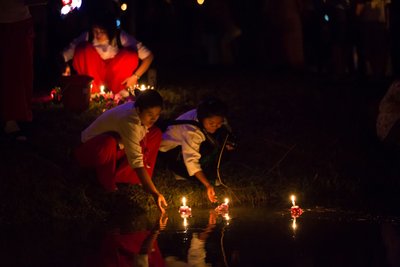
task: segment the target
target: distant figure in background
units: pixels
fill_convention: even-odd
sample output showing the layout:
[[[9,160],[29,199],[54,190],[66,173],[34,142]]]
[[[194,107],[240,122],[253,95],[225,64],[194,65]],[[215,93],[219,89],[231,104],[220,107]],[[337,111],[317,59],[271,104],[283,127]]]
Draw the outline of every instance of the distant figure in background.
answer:
[[[366,75],[377,79],[383,78],[388,73],[389,45],[389,17],[388,6],[391,1],[389,0],[356,0],[355,14],[358,20],[360,39],[360,45],[359,49],[360,57],[365,61],[359,62],[360,68],[364,71]]]
[[[185,120],[193,123],[188,123],[169,126],[163,136],[160,146],[161,156],[165,158],[169,169],[173,172],[176,180],[184,180],[190,177],[194,177],[203,184],[206,188],[209,201],[213,203],[217,201],[215,194],[213,185],[209,182],[203,169],[212,165],[217,157],[218,148],[218,144],[215,144],[216,141],[213,136],[226,122],[227,107],[222,101],[213,97],[204,100],[198,105],[197,109],[193,109],[179,116],[175,121]]]
[[[164,213],[165,211],[163,207],[167,205],[166,201],[163,195],[159,193],[151,178],[155,165],[162,133],[154,124],[159,117],[162,108],[163,102],[162,98],[156,90],[146,90],[139,95],[135,102],[128,102],[108,110],[102,114],[88,127],[82,132],[81,137],[82,144],[75,149],[75,157],[82,167],[95,169],[98,181],[106,191],[111,192],[118,190],[117,183],[141,184],[146,191],[152,195],[160,211]]]
[[[90,31],[84,33],[74,40],[62,53],[65,62],[73,60],[72,66],[78,74],[90,76],[94,78],[92,93],[99,93],[101,85],[103,85],[115,94],[119,94],[124,97],[129,93],[125,90],[135,86],[140,78],[149,68],[153,60],[153,53],[133,37],[117,27],[117,21],[113,16],[106,14],[99,14],[92,19]],[[68,64],[63,75],[70,75],[71,71]]]
[[[19,122],[28,122],[32,121],[31,101],[33,89],[33,41],[34,37],[33,22],[30,12],[23,0],[2,0],[0,3],[0,36],[4,37],[0,45],[0,112],[1,120],[5,122],[4,129],[5,133],[16,140],[21,141],[27,141],[26,135],[20,127]]]
[[[377,131],[377,135],[382,142],[390,149],[399,150],[400,148],[400,80],[393,82],[389,89],[381,101],[379,107],[379,114],[378,114],[376,127]]]

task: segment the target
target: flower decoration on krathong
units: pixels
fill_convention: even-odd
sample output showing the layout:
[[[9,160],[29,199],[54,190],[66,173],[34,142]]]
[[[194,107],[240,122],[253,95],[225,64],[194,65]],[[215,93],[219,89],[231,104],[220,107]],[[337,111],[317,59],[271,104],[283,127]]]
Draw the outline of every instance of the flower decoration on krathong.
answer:
[[[187,200],[186,197],[182,197],[182,206],[179,207],[179,212],[182,218],[187,218],[191,216],[191,209],[190,207],[185,204],[187,204]]]
[[[114,107],[118,104],[115,100],[114,98],[114,94],[108,88],[103,85],[101,86],[100,87],[100,93],[93,93],[91,96],[91,101],[92,103],[96,103],[104,106],[104,111],[110,109]]]
[[[218,214],[227,214],[229,210],[229,199],[227,198],[225,198],[224,203],[221,204],[216,207],[215,210]]]
[[[291,196],[292,206],[290,210],[291,212],[291,217],[293,218],[297,218],[301,216],[303,212],[303,211],[300,207],[296,205],[295,200],[295,196],[293,195]]]
[[[62,99],[62,94],[61,87],[55,87],[51,90],[50,95],[51,99],[53,103],[57,104],[61,103]]]

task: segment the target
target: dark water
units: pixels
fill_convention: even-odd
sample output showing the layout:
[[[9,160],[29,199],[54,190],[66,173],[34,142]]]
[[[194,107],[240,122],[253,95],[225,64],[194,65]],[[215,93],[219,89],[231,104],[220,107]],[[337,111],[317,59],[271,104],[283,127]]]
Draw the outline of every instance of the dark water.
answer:
[[[113,222],[101,227],[68,224],[47,226],[9,227],[1,229],[0,266],[178,266],[363,266],[400,266],[400,219],[395,217],[379,217],[327,209],[307,209],[296,221],[296,229],[293,228],[293,221],[288,210],[274,211],[263,209],[237,209],[231,208],[227,217],[208,210],[194,210],[191,217],[187,219],[186,224],[177,211],[168,211],[168,218],[159,218],[155,216]]]

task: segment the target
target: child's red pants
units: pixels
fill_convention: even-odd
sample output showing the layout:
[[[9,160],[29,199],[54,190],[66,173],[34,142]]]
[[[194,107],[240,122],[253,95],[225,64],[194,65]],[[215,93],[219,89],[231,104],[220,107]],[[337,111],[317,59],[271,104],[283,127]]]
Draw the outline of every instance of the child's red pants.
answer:
[[[118,147],[118,142],[115,135],[106,133],[95,137],[77,147],[75,151],[75,156],[82,167],[93,168],[95,169],[99,183],[103,186],[106,191],[115,191],[117,188],[115,183],[122,183],[137,184],[141,183],[136,172],[129,164],[124,150],[120,150]],[[140,143],[142,148],[143,157],[144,161],[144,165],[151,178],[155,165],[162,134],[160,129],[156,127],[151,127],[145,137]]]

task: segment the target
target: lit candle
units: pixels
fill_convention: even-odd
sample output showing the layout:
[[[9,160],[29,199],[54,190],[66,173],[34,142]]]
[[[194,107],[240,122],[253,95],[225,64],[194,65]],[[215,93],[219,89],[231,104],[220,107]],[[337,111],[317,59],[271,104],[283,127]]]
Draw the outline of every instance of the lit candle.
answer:
[[[226,198],[224,199],[224,203],[221,204],[214,209],[219,213],[227,213],[229,208],[228,202],[229,204],[229,200],[230,199]]]
[[[296,206],[295,201],[295,195],[291,195],[292,206],[294,206],[292,207]]]
[[[147,89],[145,85],[143,84],[141,84],[140,89],[141,91],[145,91]]]
[[[105,93],[105,87],[106,86],[102,85],[100,87],[100,93],[103,94]]]
[[[179,211],[182,217],[183,216],[190,216],[191,214],[191,208],[186,205],[186,197],[182,197],[182,204],[184,205],[180,206]]]
[[[229,201],[228,197],[227,199],[226,197],[224,201],[225,203],[223,204],[228,205]]]
[[[303,212],[303,211],[300,207],[296,205],[295,200],[295,196],[293,195],[291,196],[292,206],[290,210],[291,210],[291,217],[294,218],[299,217]]]

